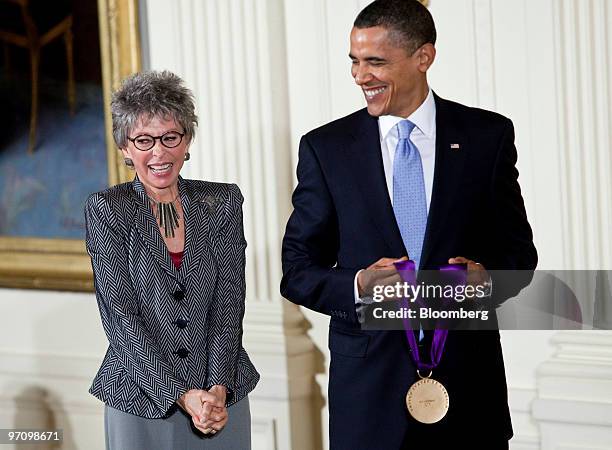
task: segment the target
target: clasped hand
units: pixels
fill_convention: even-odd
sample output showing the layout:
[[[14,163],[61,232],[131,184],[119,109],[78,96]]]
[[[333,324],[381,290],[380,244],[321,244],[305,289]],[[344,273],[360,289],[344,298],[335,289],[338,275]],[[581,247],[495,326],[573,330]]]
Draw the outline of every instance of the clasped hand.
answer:
[[[226,425],[228,418],[227,408],[225,406],[227,392],[225,386],[217,385],[208,390],[192,389],[183,394],[176,403],[191,416],[195,427],[205,434],[214,434],[219,431]]]

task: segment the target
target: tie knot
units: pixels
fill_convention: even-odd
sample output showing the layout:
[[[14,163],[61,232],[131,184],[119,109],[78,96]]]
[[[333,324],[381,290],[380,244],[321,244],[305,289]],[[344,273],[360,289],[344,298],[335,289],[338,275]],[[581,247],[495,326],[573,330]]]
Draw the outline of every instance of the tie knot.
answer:
[[[401,120],[397,125],[398,127],[399,139],[409,139],[411,133],[415,127],[415,124],[408,120]]]

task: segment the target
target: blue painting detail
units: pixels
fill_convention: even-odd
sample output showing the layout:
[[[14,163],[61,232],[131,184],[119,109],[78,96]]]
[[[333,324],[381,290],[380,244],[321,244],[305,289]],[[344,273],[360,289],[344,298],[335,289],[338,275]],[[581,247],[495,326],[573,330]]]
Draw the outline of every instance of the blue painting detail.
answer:
[[[75,116],[70,116],[65,95],[41,97],[35,154],[27,153],[29,122],[29,89],[13,91],[7,99],[5,89],[3,95],[11,105],[4,105],[15,113],[11,130],[3,130],[4,137],[0,146],[0,235],[12,237],[65,238],[84,239],[83,205],[88,195],[106,187],[108,183],[102,88],[98,85],[78,83],[77,88],[77,104]],[[6,141],[7,134],[12,136]]]

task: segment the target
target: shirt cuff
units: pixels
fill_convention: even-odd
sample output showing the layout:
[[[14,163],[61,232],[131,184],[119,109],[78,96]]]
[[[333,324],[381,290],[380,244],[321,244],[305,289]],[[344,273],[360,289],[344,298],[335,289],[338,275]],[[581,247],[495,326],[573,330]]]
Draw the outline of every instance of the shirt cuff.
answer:
[[[374,302],[373,297],[371,296],[366,296],[360,297],[359,295],[358,284],[357,280],[359,275],[364,269],[360,269],[356,274],[354,280],[354,292],[355,306],[358,322],[363,324],[364,320],[364,311],[366,307]]]
[[[371,296],[366,296],[360,297],[359,294],[358,286],[358,282],[357,282],[359,274],[366,269],[360,269],[356,274],[354,280],[354,294],[355,304],[359,306],[360,305],[368,305],[372,303],[374,303],[373,297]]]

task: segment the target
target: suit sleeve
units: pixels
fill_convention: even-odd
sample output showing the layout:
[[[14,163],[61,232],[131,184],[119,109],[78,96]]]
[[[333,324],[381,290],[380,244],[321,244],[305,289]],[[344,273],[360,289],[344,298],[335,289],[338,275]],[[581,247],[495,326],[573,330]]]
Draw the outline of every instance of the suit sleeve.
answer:
[[[247,244],[244,235],[242,205],[244,199],[237,185],[231,185],[229,191],[229,197],[225,205],[226,222],[219,232],[213,247],[217,264],[217,279],[214,299],[211,305],[210,314],[211,325],[208,332],[209,350],[207,387],[214,385],[224,385],[228,390],[228,401],[230,401],[232,392],[236,390],[237,369],[242,337],[242,323],[245,311],[245,296],[246,292],[245,273],[245,250]]]
[[[339,245],[339,234],[336,210],[324,175],[319,161],[306,135],[300,142],[297,172],[298,184],[293,194],[292,201],[294,209],[289,219],[282,245],[282,263],[283,275],[281,283],[281,294],[290,301],[321,313],[352,322],[357,322],[354,293],[354,281],[357,270],[337,267],[337,256]]]
[[[92,262],[96,295],[103,327],[111,347],[128,375],[147,395],[161,412],[165,415],[179,397],[188,390],[186,383],[174,375],[170,364],[161,352],[155,339],[144,326],[130,278],[127,256],[125,253],[123,241],[117,230],[117,225],[110,207],[101,195],[94,194],[87,200],[85,208],[86,230],[86,246]]]
[[[486,268],[492,270],[494,304],[518,294],[531,280],[538,260],[537,252],[533,242],[532,230],[529,224],[518,180],[519,173],[516,167],[517,157],[517,151],[514,142],[515,135],[512,122],[508,119],[501,138],[492,176],[491,187],[491,193],[493,209],[493,225],[490,239],[494,245],[489,246],[496,252],[487,255],[483,262]]]

